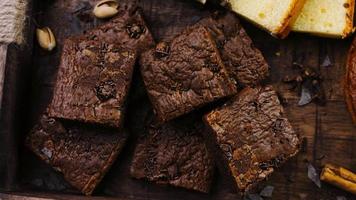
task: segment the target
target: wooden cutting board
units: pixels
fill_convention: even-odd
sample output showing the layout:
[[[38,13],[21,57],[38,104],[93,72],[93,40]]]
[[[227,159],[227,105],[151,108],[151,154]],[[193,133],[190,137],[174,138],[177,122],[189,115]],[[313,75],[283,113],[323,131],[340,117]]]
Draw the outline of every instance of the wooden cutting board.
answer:
[[[274,85],[276,90],[287,100],[286,110],[289,118],[302,137],[306,141],[302,151],[297,157],[289,161],[272,175],[267,182],[260,184],[259,189],[267,185],[275,186],[272,199],[281,200],[313,199],[335,200],[337,196],[344,196],[352,200],[351,195],[326,184],[319,188],[307,177],[307,164],[312,164],[318,171],[324,163],[334,163],[356,171],[356,128],[353,124],[345,106],[342,84],[345,68],[345,62],[351,39],[342,40],[324,39],[306,35],[292,34],[285,40],[276,39],[246,22],[242,22],[256,45],[262,52],[271,66],[271,76],[267,82]],[[82,198],[73,196],[67,197],[62,197],[57,194],[78,195],[60,176],[30,153],[27,149],[23,148],[23,138],[34,123],[36,119],[45,108],[51,96],[61,50],[63,39],[71,35],[80,33],[86,29],[94,27],[103,22],[90,18],[91,7],[95,4],[96,0],[56,0],[50,1],[36,0],[33,12],[33,17],[39,25],[51,27],[56,35],[59,46],[53,53],[44,52],[35,43],[33,51],[32,63],[29,67],[30,72],[24,76],[32,83],[21,84],[26,92],[18,94],[21,100],[15,105],[3,105],[8,110],[12,109],[20,104],[21,108],[16,110],[18,116],[10,122],[14,124],[22,124],[19,128],[9,131],[1,126],[0,141],[3,152],[10,154],[18,152],[18,156],[8,159],[0,156],[0,160],[6,160],[5,167],[0,168],[0,187],[2,182],[7,186],[7,194],[21,194],[25,196],[44,196],[50,198]],[[210,194],[203,194],[182,189],[158,185],[142,181],[135,180],[129,177],[129,166],[133,151],[136,137],[143,131],[142,120],[151,106],[145,94],[139,74],[136,72],[133,87],[129,101],[128,115],[126,124],[132,136],[122,155],[117,161],[96,191],[95,195],[104,197],[98,199],[104,199],[108,196],[125,199],[237,199],[237,195],[233,193],[223,177],[218,172]],[[178,34],[187,26],[193,24],[200,19],[214,11],[214,5],[203,6],[192,0],[141,0],[139,3],[156,41],[168,40]],[[284,76],[294,74],[293,61],[319,70],[325,79],[323,83],[328,102],[323,107],[313,103],[303,107],[296,106],[300,97],[281,81]],[[327,56],[331,60],[332,66],[321,66]],[[17,167],[8,174],[9,166]],[[15,141],[10,144],[3,141]]]

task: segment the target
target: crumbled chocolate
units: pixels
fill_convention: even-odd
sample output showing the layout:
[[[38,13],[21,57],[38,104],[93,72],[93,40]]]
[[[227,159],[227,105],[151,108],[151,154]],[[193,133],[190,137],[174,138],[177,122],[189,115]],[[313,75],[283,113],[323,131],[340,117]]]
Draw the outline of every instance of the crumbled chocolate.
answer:
[[[312,68],[301,65],[297,63],[293,63],[293,66],[297,68],[299,72],[298,73],[297,75],[292,75],[294,76],[289,75],[285,76],[282,80],[285,84],[290,84],[291,86],[290,90],[296,91],[300,96],[300,99],[298,103],[299,106],[303,106],[308,104],[314,100],[316,102],[320,105],[325,105],[326,101],[325,93],[323,89],[322,82],[323,79],[320,73],[316,70]]]
[[[156,56],[160,58],[165,57],[169,55],[170,49],[169,45],[165,42],[161,42],[157,44],[156,47]]]
[[[106,80],[108,81],[103,81],[98,84],[95,89],[96,93],[96,95],[99,99],[101,101],[106,101],[110,99],[111,98],[115,97],[116,91],[116,84],[111,80]]]
[[[286,156],[282,155],[279,155],[281,156],[278,156],[275,158],[269,161],[265,162],[259,164],[259,168],[263,170],[267,170],[268,168],[275,167],[279,167],[282,162],[283,164],[284,158]]]
[[[130,37],[133,38],[138,39],[144,32],[145,34],[146,29],[145,26],[138,24],[132,23],[134,24],[129,24],[126,26],[126,30]]]

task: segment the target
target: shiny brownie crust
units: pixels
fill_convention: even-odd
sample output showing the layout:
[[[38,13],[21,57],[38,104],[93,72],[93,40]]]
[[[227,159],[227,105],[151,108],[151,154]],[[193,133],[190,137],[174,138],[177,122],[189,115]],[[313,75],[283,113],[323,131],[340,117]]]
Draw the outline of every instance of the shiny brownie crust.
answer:
[[[118,16],[111,21],[82,35],[69,38],[65,40],[52,101],[49,107],[49,115],[52,117],[100,124],[113,127],[121,127],[124,113],[126,100],[130,86],[136,60],[137,54],[146,49],[151,47],[155,43],[138,10],[132,14],[127,11],[121,11]]]
[[[221,54],[222,59],[229,74],[238,85],[243,86],[256,86],[269,76],[269,67],[261,52],[254,45],[252,41],[245,31],[236,15],[230,12],[224,13],[217,13],[210,17],[205,18],[198,22],[195,26],[203,26],[207,28],[213,37]]]
[[[236,93],[236,87],[230,80],[221,59],[215,44],[209,32],[203,27],[196,27],[173,39],[170,43],[165,45],[161,43],[156,48],[143,53],[140,60],[141,69],[141,73],[152,104],[159,121],[165,122],[190,112],[195,109],[224,97],[230,96]]]
[[[161,184],[167,184],[192,190],[208,193],[213,178],[214,168],[214,162],[206,147],[204,140],[201,134],[204,129],[202,124],[198,125],[198,123],[193,124],[190,122],[171,122],[167,124],[159,126],[152,125],[148,128],[147,132],[140,140],[136,148],[131,167],[131,175],[136,178],[140,179],[144,179]]]
[[[242,91],[228,103],[221,107],[207,114],[204,119],[209,131],[205,134],[216,155],[219,164],[224,173],[228,175],[235,184],[237,191],[243,193],[247,192],[251,189],[259,182],[268,177],[274,170],[277,167],[296,154],[299,150],[300,142],[298,136],[285,116],[282,105],[281,106],[276,93],[271,86],[266,87],[246,88]]]
[[[109,130],[101,128],[97,128],[74,125],[65,125],[56,119],[43,115],[38,123],[32,130],[26,139],[26,145],[38,156],[44,161],[53,167],[57,171],[61,172],[66,180],[73,186],[82,192],[83,194],[90,195],[111,166],[122,149],[127,138],[126,132],[118,132],[115,130]]]

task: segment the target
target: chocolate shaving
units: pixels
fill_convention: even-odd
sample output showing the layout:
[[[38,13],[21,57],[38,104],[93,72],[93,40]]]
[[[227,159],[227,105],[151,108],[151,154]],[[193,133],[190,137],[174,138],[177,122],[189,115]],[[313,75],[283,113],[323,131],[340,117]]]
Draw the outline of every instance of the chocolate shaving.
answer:
[[[274,187],[269,185],[267,186],[260,192],[260,196],[265,197],[272,197],[273,191],[274,191]]]
[[[309,163],[308,166],[308,178],[316,184],[314,185],[316,185],[320,188],[321,188],[321,184],[320,180],[319,175],[313,165]]]
[[[303,106],[308,104],[313,100],[312,96],[310,92],[307,88],[303,87],[302,88],[300,99],[298,103],[299,106]]]
[[[320,65],[323,67],[328,67],[332,66],[332,64],[328,55],[326,55],[326,57],[324,59],[323,63]]]

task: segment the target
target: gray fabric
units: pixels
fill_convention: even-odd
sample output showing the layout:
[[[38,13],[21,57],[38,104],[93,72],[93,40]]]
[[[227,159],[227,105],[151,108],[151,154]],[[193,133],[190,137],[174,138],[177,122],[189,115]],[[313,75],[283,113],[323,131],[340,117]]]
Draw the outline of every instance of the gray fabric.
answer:
[[[0,0],[0,43],[6,43],[4,44],[14,43],[21,44],[24,42],[23,31],[26,18],[26,16],[27,0]]]
[[[7,53],[7,45],[5,44],[0,44],[0,115],[2,112],[2,102],[4,85],[5,75],[5,69]]]

